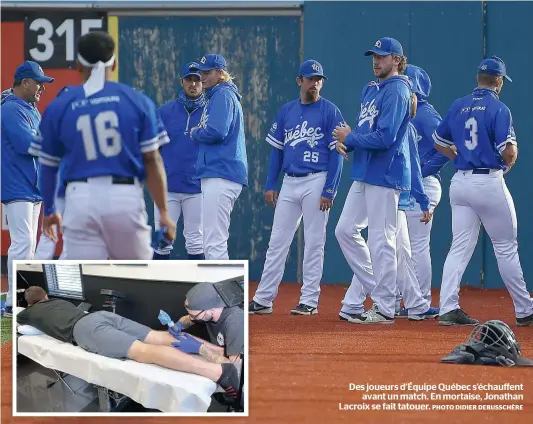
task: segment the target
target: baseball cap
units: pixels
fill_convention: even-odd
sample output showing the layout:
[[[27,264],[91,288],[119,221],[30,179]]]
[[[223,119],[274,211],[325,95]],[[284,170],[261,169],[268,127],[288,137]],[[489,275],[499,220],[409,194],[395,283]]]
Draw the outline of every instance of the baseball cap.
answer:
[[[181,73],[181,78],[185,78],[191,75],[195,75],[199,77],[200,77],[200,75],[198,67],[199,66],[197,62],[191,62],[183,66]]]
[[[496,56],[492,56],[489,58],[483,60],[480,64],[478,68],[478,73],[483,74],[487,74],[497,76],[504,76],[508,81],[512,82],[512,79],[507,75],[506,70],[506,66],[502,59]]]
[[[389,37],[385,37],[379,39],[375,44],[373,49],[368,50],[363,54],[366,56],[370,56],[376,54],[382,56],[387,56],[392,54],[400,56],[403,56],[403,50],[402,46],[399,41],[393,38]]]
[[[39,64],[35,62],[31,61],[25,61],[24,63],[18,66],[16,70],[14,75],[14,79],[18,81],[22,80],[26,78],[32,79],[39,82],[46,83],[50,83],[54,81],[54,78],[49,77],[45,75],[43,70]]]
[[[299,72],[299,76],[308,77],[316,76],[320,76],[327,80],[327,78],[324,74],[322,65],[318,61],[314,60],[307,60],[301,64]]]
[[[417,97],[424,100],[428,98],[432,87],[430,78],[424,69],[412,64],[408,64],[404,73],[405,76],[409,77],[412,85],[412,91],[417,94]]]
[[[205,54],[200,60],[198,64],[198,69],[201,71],[207,71],[217,69],[225,70],[227,65],[225,59],[222,55],[218,54]]]
[[[187,292],[186,296],[188,303],[187,309],[192,310],[205,310],[214,308],[225,307],[226,305],[224,301],[219,294],[212,283],[198,283]]]

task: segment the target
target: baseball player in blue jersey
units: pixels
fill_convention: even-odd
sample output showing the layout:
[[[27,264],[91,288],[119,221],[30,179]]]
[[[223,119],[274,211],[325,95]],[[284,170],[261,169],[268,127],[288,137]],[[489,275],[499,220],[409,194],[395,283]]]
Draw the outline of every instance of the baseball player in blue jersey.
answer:
[[[450,200],[452,211],[452,225],[453,237],[452,244],[444,265],[440,298],[439,325],[476,325],[478,321],[469,317],[459,306],[459,293],[461,278],[476,246],[481,222],[491,239],[501,276],[513,299],[517,326],[533,325],[533,301],[526,287],[519,259],[517,237],[517,220],[513,201],[502,174],[513,166],[517,157],[516,138],[510,109],[498,98],[505,79],[512,81],[507,75],[505,63],[494,55],[479,64],[477,79],[478,87],[469,95],[455,100],[441,123],[434,133],[435,148],[453,160],[457,171],[452,179],[450,187]]]
[[[290,312],[295,315],[312,315],[317,313],[324,259],[324,250],[329,212],[339,184],[342,167],[342,157],[335,150],[335,141],[332,136],[334,128],[343,124],[344,120],[338,108],[319,94],[325,78],[321,64],[313,59],[301,64],[297,83],[300,88],[300,97],[282,106],[266,138],[272,149],[264,197],[275,209],[272,231],[261,280],[249,308],[249,314],[272,314],[272,303],[277,294],[291,242],[303,216],[305,245],[303,264],[303,284],[299,304]],[[277,187],[280,170],[285,174],[278,197]]]
[[[41,115],[35,105],[45,88],[45,83],[52,83],[54,79],[45,75],[42,69],[36,62],[27,61],[17,67],[14,76],[14,81],[12,91],[2,93],[1,108],[1,201],[7,216],[11,241],[8,251],[8,291],[6,299],[6,315],[12,315],[13,276],[12,271],[12,260],[33,259],[37,241],[38,223],[42,199],[38,184],[38,161],[28,153],[28,149],[34,137],[37,133],[41,119]]]
[[[53,226],[63,227],[68,259],[151,259],[153,255],[151,244],[151,229],[148,224],[142,183],[145,179],[151,195],[160,212],[160,225],[167,228],[167,237],[173,241],[175,234],[175,225],[167,212],[167,191],[165,171],[158,149],[169,138],[162,135],[156,107],[150,99],[126,85],[110,81],[114,58],[114,41],[106,32],[95,31],[78,38],[78,67],[85,84],[66,88],[47,108],[40,126],[42,144],[39,159],[42,166],[41,183],[44,205],[44,232],[55,240]],[[64,219],[56,212],[55,201],[58,166],[61,166],[61,178],[66,183]]]
[[[416,137],[425,194],[429,197],[429,207],[432,214],[439,203],[441,198],[441,191],[439,171],[448,163],[449,159],[435,149],[432,134],[441,121],[441,117],[431,104],[427,100],[431,91],[431,81],[427,73],[420,67],[408,64],[404,74],[412,80],[413,90],[417,98],[417,114],[411,121],[416,131]],[[432,220],[426,223],[420,221],[421,208],[417,202],[414,207],[406,210],[407,219],[409,230],[409,238],[411,243],[413,264],[423,297],[431,302],[432,269],[430,251],[430,235],[432,227]],[[407,315],[407,311],[402,310],[400,316]]]
[[[228,73],[225,58],[219,54],[205,54],[198,63],[207,102],[198,125],[191,129],[191,137],[199,146],[197,166],[197,176],[200,180],[203,199],[203,222],[205,258],[210,260],[229,259],[227,247],[232,209],[244,186],[248,186],[248,169],[241,98],[237,87],[232,81],[233,77]]]
[[[396,238],[398,207],[400,191],[411,189],[411,177],[407,129],[410,117],[410,84],[407,78],[399,74],[405,70],[406,62],[401,44],[395,39],[386,37],[377,41],[372,49],[365,52],[366,57],[372,55],[374,74],[378,79],[366,85],[361,94],[361,108],[356,129],[338,126],[334,131],[338,152],[344,155],[353,150],[352,180],[354,180],[335,231],[340,247],[356,278],[352,279],[352,286],[362,286],[349,289],[342,304],[356,304],[350,297],[361,290],[372,296],[375,306],[365,312],[361,308],[349,310],[343,308],[343,312],[351,316],[351,322],[369,324],[385,324],[394,322],[397,278]],[[368,248],[360,231],[368,226]]]
[[[170,217],[175,223],[183,213],[185,246],[188,253],[188,258],[194,260],[204,259],[202,220],[202,199],[200,182],[196,175],[196,163],[199,149],[198,144],[192,141],[189,133],[190,129],[199,124],[206,101],[203,91],[197,63],[192,62],[185,65],[182,70],[180,81],[183,88],[176,99],[162,106],[159,110],[164,125],[171,141],[160,149],[165,166],[168,188],[168,206]],[[172,244],[163,249],[155,249],[154,259],[170,259]],[[155,228],[159,229],[159,210],[155,206],[154,211]]]

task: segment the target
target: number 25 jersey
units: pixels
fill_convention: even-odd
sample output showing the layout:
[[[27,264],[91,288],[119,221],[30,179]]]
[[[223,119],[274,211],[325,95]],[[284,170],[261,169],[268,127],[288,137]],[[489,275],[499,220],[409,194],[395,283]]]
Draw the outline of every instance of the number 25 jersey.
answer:
[[[107,81],[103,89],[94,95],[86,96],[82,85],[66,87],[47,107],[40,125],[40,131],[42,139],[42,148],[40,154],[40,161],[43,165],[57,166],[62,162],[62,178],[66,181],[101,176],[135,177],[144,181],[145,172],[143,158],[143,153],[155,150],[168,140],[154,103],[145,95],[124,84]]]
[[[303,174],[328,170],[329,157],[330,153],[337,154],[335,150],[335,142],[332,133],[336,126],[344,124],[344,120],[338,108],[332,102],[320,97],[319,100],[311,104],[303,104],[297,99],[283,105],[274,122],[266,138],[266,142],[283,151],[283,160],[282,169],[284,173],[295,174]]]

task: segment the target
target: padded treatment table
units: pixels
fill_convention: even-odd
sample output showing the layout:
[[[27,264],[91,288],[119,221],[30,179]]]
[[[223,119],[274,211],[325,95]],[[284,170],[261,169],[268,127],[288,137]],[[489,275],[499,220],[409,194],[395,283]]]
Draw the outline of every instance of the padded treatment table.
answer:
[[[39,335],[22,335],[18,337],[18,352],[45,367],[72,375],[95,385],[100,386],[124,395],[147,408],[160,410],[164,412],[206,412],[211,402],[211,396],[215,391],[218,385],[207,378],[193,374],[166,369],[157,365],[140,363],[132,360],[120,360],[106,357],[88,352],[79,347],[58,340],[43,334]]]

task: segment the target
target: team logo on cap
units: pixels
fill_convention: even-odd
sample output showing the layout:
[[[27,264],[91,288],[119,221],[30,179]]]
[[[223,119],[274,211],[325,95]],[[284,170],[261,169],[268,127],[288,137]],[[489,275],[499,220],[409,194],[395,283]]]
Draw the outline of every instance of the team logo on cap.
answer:
[[[38,67],[39,72],[44,74],[44,72],[41,66],[39,64]]]
[[[207,63],[206,62],[206,57],[205,56],[199,61],[203,64]]]
[[[375,47],[381,48],[382,44],[380,40],[379,40],[375,43]]]
[[[194,68],[196,68],[198,65],[197,64],[193,62],[193,64],[192,62],[189,66],[189,69]]]
[[[487,65],[482,65],[480,69],[483,70],[487,70]]]
[[[319,68],[318,64],[314,63],[312,65],[312,69],[316,71],[317,72],[321,71],[320,70],[320,66]]]

